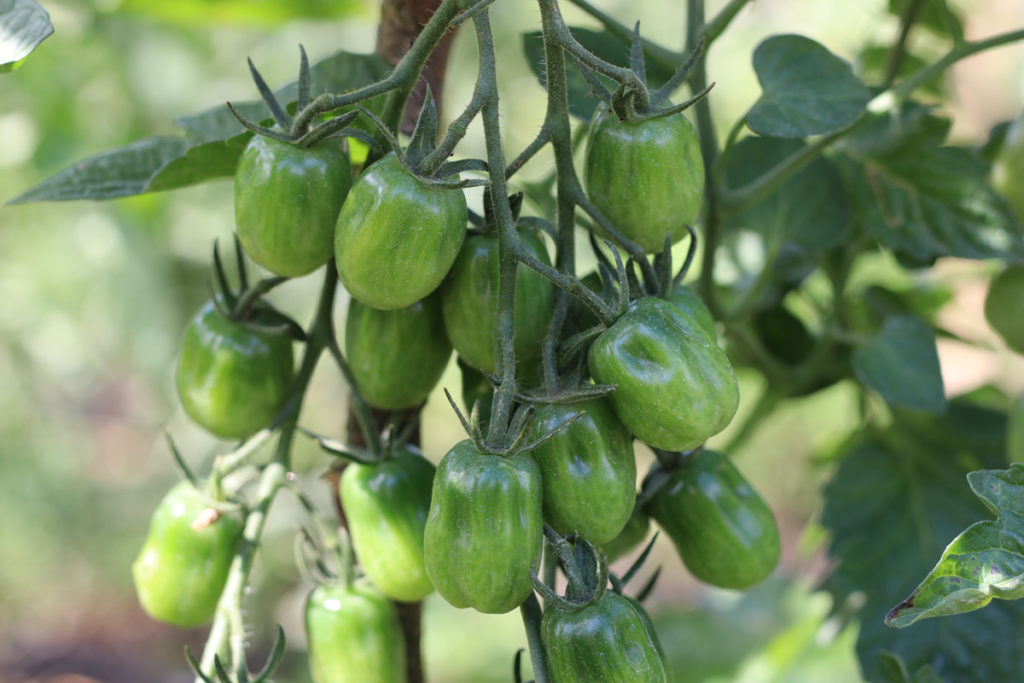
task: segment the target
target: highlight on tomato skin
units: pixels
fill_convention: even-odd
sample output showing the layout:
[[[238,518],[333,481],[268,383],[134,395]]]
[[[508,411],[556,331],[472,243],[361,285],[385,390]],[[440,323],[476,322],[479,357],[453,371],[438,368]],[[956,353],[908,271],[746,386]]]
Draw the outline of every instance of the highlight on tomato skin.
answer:
[[[132,567],[132,573],[137,596],[142,607],[152,618],[181,627],[197,627],[209,622],[213,617],[234,556],[242,537],[243,523],[233,514],[221,512],[211,507],[209,499],[194,488],[190,482],[184,481],[175,485],[165,496],[153,513],[147,537]]]
[[[293,341],[288,334],[255,330],[223,317],[210,300],[186,327],[180,350],[176,376],[176,388],[183,407],[190,418],[216,436],[226,439],[243,439],[268,426],[280,410],[291,384],[294,372]]]
[[[303,276],[326,264],[333,255],[334,232],[338,215],[353,182],[352,171],[340,140],[333,137],[309,149],[256,134],[242,152],[235,175],[234,192],[235,223],[239,240],[251,259],[274,274],[289,277]]]
[[[453,265],[465,238],[468,211],[465,196],[461,189],[440,189],[426,186],[404,169],[394,153],[390,153],[366,168],[353,185],[338,216],[334,236],[334,252],[339,278],[352,297],[372,307],[389,310],[405,308],[426,297],[438,287]]]

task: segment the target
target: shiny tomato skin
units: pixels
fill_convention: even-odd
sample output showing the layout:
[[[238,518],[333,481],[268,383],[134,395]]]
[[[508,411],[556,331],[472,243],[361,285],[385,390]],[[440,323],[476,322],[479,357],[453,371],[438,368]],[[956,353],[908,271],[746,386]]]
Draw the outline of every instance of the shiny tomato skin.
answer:
[[[302,276],[327,263],[333,254],[334,231],[339,212],[352,183],[352,172],[339,139],[330,139],[308,149],[258,135],[251,140],[243,151],[235,174],[234,199],[237,234],[246,253],[256,262],[275,274],[290,277]]]

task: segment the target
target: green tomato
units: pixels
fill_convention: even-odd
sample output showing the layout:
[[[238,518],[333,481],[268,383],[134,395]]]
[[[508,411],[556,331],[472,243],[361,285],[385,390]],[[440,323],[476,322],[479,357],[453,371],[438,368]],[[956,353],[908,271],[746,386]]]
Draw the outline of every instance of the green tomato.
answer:
[[[695,448],[728,425],[738,408],[739,392],[736,377],[726,355],[695,320],[663,299],[643,298],[633,302],[619,319],[596,339],[589,352],[589,369],[596,382],[616,386],[610,397],[618,417],[641,440],[655,447],[671,451],[685,451]]]
[[[396,156],[391,153],[369,166],[356,180],[338,217],[335,235],[335,255],[340,280],[353,297],[372,307],[382,309],[398,309],[407,307],[431,293],[448,273],[463,243],[468,214],[465,196],[461,190],[430,188],[404,170]]]
[[[1007,434],[1006,438],[1007,444],[1007,455],[1010,463],[1024,463],[1024,392],[1011,406],[1008,413]]]
[[[442,307],[445,326],[455,350],[466,363],[485,372],[495,374],[497,351],[495,333],[499,263],[497,236],[475,235],[467,239],[457,259],[451,276],[442,287]],[[523,364],[539,357],[541,339],[546,335],[554,309],[554,284],[536,272],[520,264],[515,278],[514,343],[517,360]],[[521,229],[518,233],[522,246],[541,262],[550,265],[550,260],[542,239],[532,231]]]
[[[763,500],[743,477],[727,457],[719,453],[705,450],[694,455],[671,474],[667,483],[652,499],[648,509],[652,516],[672,540],[685,566],[699,580],[722,588],[744,589],[762,581],[773,571],[778,562],[780,551],[779,535],[773,514]]]
[[[152,618],[181,627],[195,627],[209,622],[214,615],[218,601],[225,585],[232,560],[242,538],[243,526],[241,520],[210,507],[208,499],[188,482],[180,482],[167,493],[153,514],[146,540],[132,567],[134,583],[141,606]]]
[[[308,640],[308,655],[313,683],[404,683],[406,679],[406,654],[404,641],[395,607],[387,597],[368,582],[358,581],[351,586],[319,586],[312,591],[307,600],[305,610],[305,623]]]
[[[585,411],[583,415],[530,453],[540,468],[543,482],[544,518],[555,530],[564,535],[576,533],[596,545],[601,545],[618,535],[631,515],[636,498],[636,467],[631,434],[615,415],[610,406],[603,398],[568,405],[544,404],[536,406],[533,423],[535,436],[539,436],[563,424],[576,413]]]
[[[243,439],[269,425],[280,409],[292,381],[294,365],[292,342],[288,335],[256,331],[223,317],[209,301],[187,326],[182,344],[176,378],[177,390],[186,413],[197,423],[215,435],[227,439]]]
[[[691,288],[680,286],[673,289],[666,299],[691,318],[708,334],[711,339],[717,339],[717,332],[712,314],[697,294]]]
[[[667,234],[674,245],[688,233],[684,225],[693,225],[698,218],[704,188],[704,167],[697,134],[682,114],[631,123],[621,121],[604,106],[595,113],[585,156],[585,177],[589,198],[623,235],[649,253],[661,253]]]
[[[339,140],[330,139],[308,150],[292,144],[256,135],[242,152],[235,177],[234,196],[237,233],[244,249],[254,261],[276,274],[289,277],[305,275],[326,263],[333,254],[334,231],[339,212],[352,183],[352,172]]]
[[[984,314],[989,324],[999,335],[1011,350],[1024,355],[1024,304],[1024,266],[1012,265],[992,278],[984,305]]]
[[[635,508],[623,528],[616,537],[602,544],[601,548],[605,554],[608,562],[610,563],[626,555],[636,548],[646,539],[650,526],[649,516],[645,511],[639,508]]]
[[[1007,130],[1005,139],[994,161],[992,169],[992,179],[993,187],[1007,199],[1016,218],[1019,226],[1024,227],[1024,161],[1024,117],[1018,117],[1012,122]]]
[[[547,657],[549,672],[552,683],[576,683],[586,681],[609,683],[662,683],[669,680],[661,649],[649,620],[638,612],[635,602],[614,593],[606,592],[599,600],[576,611],[567,611],[552,603],[544,611],[541,622],[541,637]]]
[[[506,613],[518,607],[532,591],[531,566],[540,555],[543,535],[541,475],[536,463],[527,455],[521,454],[505,457],[480,453],[471,440],[464,440],[453,447],[440,462],[434,480],[431,504],[424,537],[424,550],[427,573],[442,597],[457,608],[472,607],[483,613]]]
[[[447,365],[452,349],[444,328],[439,296],[433,295],[402,309],[379,310],[353,299],[349,303],[345,329],[345,343],[347,359],[358,389],[369,404],[383,410],[399,410],[412,408],[423,403],[439,380]]]
[[[340,497],[357,557],[368,578],[389,598],[403,602],[418,602],[435,590],[424,566],[423,535],[429,509],[435,467],[414,449],[406,447],[377,464],[350,464],[344,470],[339,487]]]

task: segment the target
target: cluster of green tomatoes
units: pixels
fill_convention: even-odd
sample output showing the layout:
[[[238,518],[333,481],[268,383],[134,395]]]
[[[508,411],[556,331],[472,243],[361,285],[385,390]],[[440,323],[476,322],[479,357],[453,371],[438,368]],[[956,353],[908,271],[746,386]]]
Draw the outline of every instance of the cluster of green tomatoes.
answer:
[[[693,291],[679,285],[656,296],[636,296],[609,325],[573,304],[564,336],[596,323],[600,328],[579,364],[582,383],[613,386],[611,393],[574,402],[536,402],[526,432],[541,443],[528,452],[490,453],[481,439],[467,439],[453,446],[436,468],[412,446],[396,443],[378,461],[347,464],[338,491],[362,577],[318,586],[307,599],[306,620],[312,673],[318,682],[404,680],[405,656],[393,601],[419,602],[435,591],[456,607],[503,614],[520,606],[535,588],[545,533],[599,550],[596,562],[562,570],[572,576],[630,552],[646,538],[651,516],[674,543],[686,567],[701,581],[726,588],[746,588],[766,578],[779,559],[779,537],[771,511],[725,456],[701,447],[732,420],[739,401],[737,382],[708,310]],[[461,361],[466,402],[489,406],[499,347],[495,334],[499,261],[497,235],[485,228],[468,230],[464,190],[423,182],[397,150],[366,166],[355,180],[341,141],[332,137],[310,148],[256,135],[241,156],[234,184],[237,236],[249,258],[280,277],[300,277],[332,261],[350,298],[344,338],[345,355],[356,390],[370,406],[385,412],[420,407],[436,385],[454,350]],[[177,387],[187,415],[212,433],[226,439],[244,439],[275,423],[294,379],[293,338],[258,322],[270,306],[254,296],[210,301],[187,326],[177,372]],[[589,197],[623,234],[650,254],[684,238],[700,207],[704,172],[695,133],[682,114],[625,123],[604,109],[592,124],[586,162]],[[160,505],[133,571],[140,602],[155,619],[195,627],[211,620],[244,531],[236,509],[217,483],[202,488],[186,482],[176,485]],[[541,635],[553,680],[666,681],[665,657],[640,602],[608,590],[600,566],[594,577],[572,579],[565,599],[546,600]],[[519,375],[529,384],[556,307],[553,282],[520,264],[515,279],[514,341]],[[660,456],[638,497],[634,438],[654,448]],[[551,265],[544,239],[528,226],[518,227],[518,240],[538,262]]]

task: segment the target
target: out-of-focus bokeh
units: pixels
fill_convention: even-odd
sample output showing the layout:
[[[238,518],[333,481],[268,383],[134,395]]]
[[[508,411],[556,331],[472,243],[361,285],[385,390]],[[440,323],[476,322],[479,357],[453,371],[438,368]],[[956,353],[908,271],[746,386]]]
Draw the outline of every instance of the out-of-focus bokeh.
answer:
[[[218,182],[188,189],[107,203],[30,204],[0,208],[0,681],[189,681],[181,646],[201,650],[204,633],[161,626],[142,613],[134,597],[129,568],[145,533],[151,511],[176,476],[162,432],[171,431],[189,462],[201,469],[224,447],[183,417],[172,384],[177,344],[187,319],[205,301],[213,240],[229,245],[233,228],[231,183]],[[77,160],[148,135],[174,132],[173,119],[227,101],[256,97],[244,59],[250,56],[272,86],[295,78],[300,42],[315,61],[336,50],[373,51],[378,7],[370,1],[44,1],[56,30],[16,72],[0,76],[0,202]],[[820,508],[819,487],[833,466],[824,457],[858,420],[855,393],[842,384],[812,399],[788,403],[733,457],[773,507],[784,534],[783,565],[772,580],[746,594],[710,590],[689,579],[668,543],[660,542],[649,565],[666,568],[649,605],[679,681],[858,681],[853,630],[829,619],[830,600],[814,588],[827,569],[815,516]],[[750,62],[752,50],[768,34],[796,32],[811,36],[851,61],[868,41],[891,42],[898,25],[885,11],[885,1],[759,0],[745,9],[710,54],[711,101],[722,135],[760,93]],[[496,617],[455,610],[435,596],[427,601],[424,644],[430,681],[510,681],[513,654],[526,643],[517,613]],[[248,608],[255,654],[265,647],[275,621],[285,626],[292,650],[279,681],[304,682],[300,614],[306,591],[292,563],[292,542],[303,516],[284,494],[273,511]],[[1024,382],[1021,362],[1003,349],[984,325],[980,305],[991,264],[949,262],[939,268],[957,294],[943,322],[982,347],[943,342],[940,347],[947,390],[956,394],[994,380],[1016,392]],[[944,81],[957,140],[982,141],[993,124],[1018,114],[1024,93],[1024,51],[1018,45],[964,61]],[[544,96],[522,57],[522,33],[540,28],[533,3],[504,0],[493,5],[508,157],[527,144],[543,118]],[[638,19],[646,36],[676,49],[682,46],[684,4],[675,0],[602,0],[597,4],[629,25]],[[339,374],[324,362],[307,397],[302,424],[340,437],[347,406]],[[970,38],[1024,24],[1024,0],[958,1]],[[468,100],[476,70],[472,34],[465,30],[454,42],[444,106],[449,118]],[[424,414],[424,450],[435,461],[462,435],[442,395],[434,394]],[[310,316],[320,276],[315,275],[281,286],[272,299],[303,322]],[[326,506],[328,489],[318,478],[327,458],[301,437],[295,455],[303,487]],[[465,156],[482,156],[482,137],[475,127],[458,152]],[[522,173],[524,179],[542,175],[549,157],[541,156]],[[573,24],[596,26],[568,5],[564,10]],[[744,395],[756,395],[757,378],[743,376]],[[453,363],[443,383],[456,389],[459,377]],[[898,275],[881,257],[871,268]],[[709,14],[724,3],[709,0]]]

